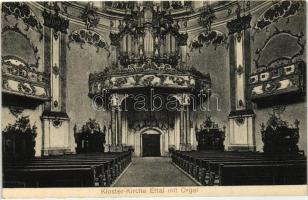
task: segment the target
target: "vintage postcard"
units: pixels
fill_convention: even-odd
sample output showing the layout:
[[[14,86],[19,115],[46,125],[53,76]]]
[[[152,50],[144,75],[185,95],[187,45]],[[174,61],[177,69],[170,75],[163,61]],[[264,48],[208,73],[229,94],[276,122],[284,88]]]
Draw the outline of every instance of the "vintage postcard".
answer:
[[[248,0],[230,1],[156,1],[13,1],[1,3],[1,79],[2,184],[4,198],[83,197],[167,197],[266,195],[307,195],[307,117],[306,94],[306,1],[281,0],[273,1],[252,1]]]

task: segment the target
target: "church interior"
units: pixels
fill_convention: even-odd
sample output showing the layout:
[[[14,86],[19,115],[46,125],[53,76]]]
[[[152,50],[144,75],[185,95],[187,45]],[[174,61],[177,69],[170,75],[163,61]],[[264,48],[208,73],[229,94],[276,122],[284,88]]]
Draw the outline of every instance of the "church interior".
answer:
[[[94,187],[127,186],[158,186],[267,185],[298,185],[307,183],[306,51],[306,1],[257,1],[241,0],[237,1],[103,1],[13,2],[3,2],[1,15],[2,101],[2,133],[3,187]]]

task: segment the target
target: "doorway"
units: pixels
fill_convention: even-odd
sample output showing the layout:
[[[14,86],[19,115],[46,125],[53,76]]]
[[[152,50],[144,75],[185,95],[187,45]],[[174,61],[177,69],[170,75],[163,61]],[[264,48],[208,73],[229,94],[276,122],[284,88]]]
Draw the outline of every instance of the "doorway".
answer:
[[[143,134],[142,135],[142,156],[145,157],[157,157],[161,156],[160,147],[160,134],[149,134],[145,133]]]

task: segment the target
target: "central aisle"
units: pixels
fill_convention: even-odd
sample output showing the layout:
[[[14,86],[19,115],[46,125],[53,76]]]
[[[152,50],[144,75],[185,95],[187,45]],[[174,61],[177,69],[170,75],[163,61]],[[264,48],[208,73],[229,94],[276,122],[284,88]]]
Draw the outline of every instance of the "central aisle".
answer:
[[[193,181],[186,175],[173,165],[170,158],[162,157],[138,157],[133,159],[132,163],[127,170],[119,179],[113,187],[145,187],[166,186],[196,186],[197,184]]]

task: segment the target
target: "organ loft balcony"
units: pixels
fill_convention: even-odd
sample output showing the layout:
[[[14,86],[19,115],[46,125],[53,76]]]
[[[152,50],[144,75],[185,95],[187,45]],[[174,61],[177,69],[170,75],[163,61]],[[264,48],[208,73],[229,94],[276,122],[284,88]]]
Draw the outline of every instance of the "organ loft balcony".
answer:
[[[178,21],[174,20],[172,14],[158,5],[152,2],[136,4],[133,9],[120,20],[117,27],[117,32],[110,32],[110,37],[111,45],[115,47],[115,58],[112,65],[106,68],[102,72],[89,74],[89,96],[92,97],[104,92],[108,94],[117,93],[146,91],[152,88],[170,93],[186,93],[193,94],[202,92],[205,93],[209,91],[211,84],[210,75],[198,71],[193,67],[187,65],[187,42],[188,36],[186,32],[180,29]]]

